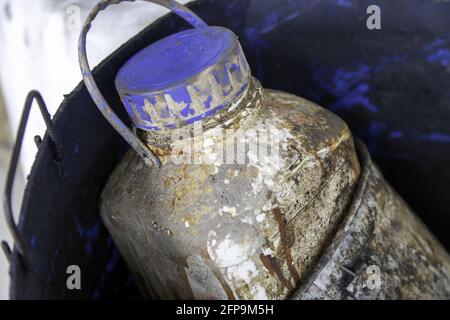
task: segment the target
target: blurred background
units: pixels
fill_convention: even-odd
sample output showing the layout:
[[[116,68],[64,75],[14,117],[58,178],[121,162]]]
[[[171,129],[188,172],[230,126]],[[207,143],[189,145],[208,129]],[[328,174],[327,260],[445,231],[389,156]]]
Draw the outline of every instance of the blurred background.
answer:
[[[4,190],[4,184],[6,177],[6,173],[11,153],[12,145],[12,137],[8,119],[2,97],[1,92],[0,93],[0,190]],[[8,295],[9,280],[8,273],[9,266],[2,252],[0,254],[0,299],[7,299]],[[20,171],[17,179],[14,200],[14,206],[16,209],[23,192],[24,181],[23,176]],[[11,243],[11,237],[7,229],[3,214],[3,208],[0,208],[1,217],[0,218],[0,238],[6,240]]]
[[[89,11],[99,1],[95,0],[0,0],[0,188],[2,195],[11,151],[26,95],[31,90],[36,89],[40,91],[47,105],[49,111],[53,116],[66,95],[82,80],[78,65],[77,42],[81,26]],[[166,9],[156,5],[143,2],[119,4],[99,15],[88,38],[88,51],[91,67],[96,65],[128,39],[159,17],[167,13]],[[21,154],[20,166],[16,178],[14,194],[14,210],[16,214],[19,210],[26,177],[31,169],[37,149],[33,139],[35,135],[43,136],[45,131],[43,121],[37,108],[33,108],[28,123]],[[7,299],[9,286],[8,265],[3,253],[0,253],[0,299]],[[0,239],[11,240],[3,215],[3,208],[0,208]],[[187,3],[187,0],[177,0],[181,3]]]

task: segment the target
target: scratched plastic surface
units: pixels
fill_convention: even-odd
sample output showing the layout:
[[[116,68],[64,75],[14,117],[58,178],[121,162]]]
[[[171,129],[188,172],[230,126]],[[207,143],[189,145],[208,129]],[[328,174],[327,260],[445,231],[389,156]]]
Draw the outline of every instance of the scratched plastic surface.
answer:
[[[132,58],[120,71],[116,85],[141,139],[158,155],[162,164],[161,168],[147,167],[132,149],[124,157],[111,176],[102,194],[101,213],[104,222],[146,297],[170,299],[286,299],[308,274],[346,210],[359,175],[359,165],[350,131],[342,120],[328,111],[301,98],[285,93],[263,89],[257,80],[253,78],[237,38],[231,31],[220,28],[202,28],[177,34],[151,45]],[[235,130],[232,146],[254,132],[258,139],[252,147],[244,147],[244,161],[239,161],[230,151],[224,159],[223,147],[229,148],[230,138],[224,134],[226,130]],[[180,146],[191,146],[198,151],[199,162],[175,162],[172,157]],[[193,139],[177,141],[171,139],[193,131]],[[214,39],[206,51],[203,47],[212,35]],[[261,150],[279,151],[278,158]],[[194,129],[200,122],[204,131],[199,133]]]

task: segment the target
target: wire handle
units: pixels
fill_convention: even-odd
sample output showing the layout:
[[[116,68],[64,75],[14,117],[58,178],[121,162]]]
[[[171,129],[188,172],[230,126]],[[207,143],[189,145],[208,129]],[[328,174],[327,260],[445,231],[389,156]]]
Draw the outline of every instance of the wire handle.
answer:
[[[86,42],[86,38],[92,23],[100,11],[105,10],[109,5],[118,4],[124,2],[133,2],[137,0],[102,0],[94,7],[88,16],[84,24],[80,35],[78,49],[79,62],[83,79],[87,89],[98,108],[104,116],[113,127],[130,145],[143,159],[149,165],[160,166],[160,162],[158,158],[122,121],[114,112],[101,93],[94,79],[87,59]],[[158,4],[172,11],[194,27],[206,27],[207,25],[204,21],[189,9],[173,0],[142,0],[152,3]]]
[[[17,251],[20,254],[24,261],[26,261],[27,249],[19,230],[15,222],[11,203],[13,187],[23,140],[30,112],[33,102],[36,101],[47,128],[47,132],[51,141],[53,142],[55,149],[55,157],[56,161],[61,161],[63,156],[62,149],[59,138],[54,128],[51,118],[41,94],[37,91],[33,90],[27,96],[23,110],[11,158],[6,181],[3,202],[5,218],[15,243]],[[12,251],[6,241],[2,241],[2,248],[9,261]]]

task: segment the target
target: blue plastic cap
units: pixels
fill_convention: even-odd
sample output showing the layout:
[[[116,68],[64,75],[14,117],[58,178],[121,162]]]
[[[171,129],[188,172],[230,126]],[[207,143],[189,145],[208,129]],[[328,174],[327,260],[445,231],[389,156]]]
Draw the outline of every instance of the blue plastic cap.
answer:
[[[159,130],[167,128],[177,128],[212,115],[218,111],[231,105],[248,87],[251,78],[250,69],[236,35],[231,30],[220,27],[199,27],[178,33],[158,41],[145,48],[128,60],[118,73],[115,84],[123,103],[137,128],[145,130]]]

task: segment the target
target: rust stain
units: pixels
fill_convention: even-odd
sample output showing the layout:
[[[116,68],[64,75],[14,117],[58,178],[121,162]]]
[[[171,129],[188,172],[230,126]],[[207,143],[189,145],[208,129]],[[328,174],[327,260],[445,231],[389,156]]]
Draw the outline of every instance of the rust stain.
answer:
[[[212,268],[212,270],[214,274],[222,286],[227,296],[228,300],[236,300],[236,299],[231,288],[228,284],[228,283],[224,278],[220,271],[215,268]]]
[[[172,150],[169,146],[169,148],[159,147],[156,146],[151,144],[147,144],[147,145],[152,152],[156,155],[161,157],[165,156],[169,156],[172,154]]]
[[[288,279],[286,279],[280,267],[274,258],[270,256],[267,256],[261,253],[260,255],[260,259],[263,264],[268,271],[273,275],[276,275],[283,285],[290,290],[294,289],[292,285]]]
[[[188,269],[187,257],[179,257],[175,258],[176,262],[176,264],[181,267],[179,270],[179,274],[182,280],[183,284],[180,289],[180,294],[177,293],[177,297],[185,297],[187,296],[192,297],[193,300],[195,298],[194,294],[190,285],[186,271],[186,269]]]
[[[293,263],[291,252],[291,248],[287,248],[285,251],[287,265],[295,284],[297,285],[300,281],[300,278],[298,273]]]
[[[218,281],[219,281],[227,296],[228,300],[236,300],[236,299],[232,290],[228,283],[225,279],[220,271],[215,266],[211,266],[208,262],[212,262],[211,258],[207,250],[204,250],[202,254],[209,266],[213,273],[216,277]]]
[[[294,265],[293,266],[293,261],[291,252],[291,248],[293,244],[291,239],[287,237],[286,230],[286,223],[282,215],[281,211],[278,207],[273,209],[274,215],[275,213],[275,218],[279,226],[280,235],[280,239],[282,244],[285,255],[287,266],[292,278],[293,278],[295,284],[297,284],[301,281],[298,273]]]

